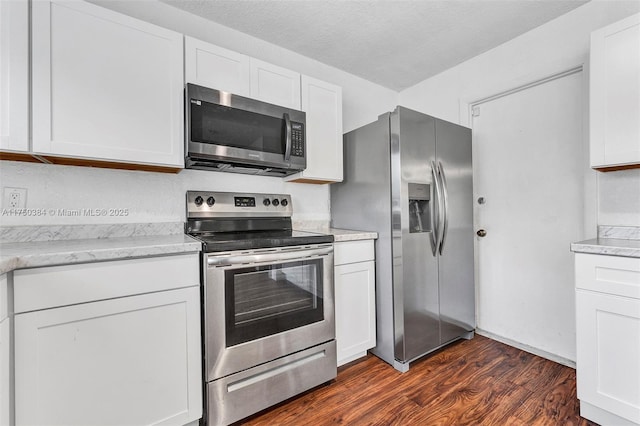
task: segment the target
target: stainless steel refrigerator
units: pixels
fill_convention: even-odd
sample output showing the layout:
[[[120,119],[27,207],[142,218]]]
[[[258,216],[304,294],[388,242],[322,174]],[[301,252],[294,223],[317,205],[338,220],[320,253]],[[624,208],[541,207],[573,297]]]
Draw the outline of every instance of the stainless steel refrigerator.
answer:
[[[397,107],[394,111],[380,116],[376,121],[344,135],[344,182],[331,185],[332,227],[379,232],[376,242],[376,278],[377,344],[372,352],[401,371],[407,371],[410,362],[459,338],[472,338],[475,325],[474,254],[474,238],[472,218],[472,163],[471,130],[403,107]]]

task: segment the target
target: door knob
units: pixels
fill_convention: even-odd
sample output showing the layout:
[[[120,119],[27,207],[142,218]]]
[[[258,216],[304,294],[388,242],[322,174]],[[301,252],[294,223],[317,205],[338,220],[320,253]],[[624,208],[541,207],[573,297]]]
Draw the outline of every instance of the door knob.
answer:
[[[476,232],[476,234],[480,237],[485,237],[487,234],[486,230],[482,229],[481,229]]]

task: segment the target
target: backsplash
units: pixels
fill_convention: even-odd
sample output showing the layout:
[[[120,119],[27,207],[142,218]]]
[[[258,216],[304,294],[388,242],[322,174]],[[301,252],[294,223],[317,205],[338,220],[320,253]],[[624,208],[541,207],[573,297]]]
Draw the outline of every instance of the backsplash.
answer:
[[[623,226],[633,226],[640,227],[640,169],[633,169],[620,171],[603,173],[597,173],[598,185],[598,225]]]
[[[636,227],[610,226],[598,226],[598,238],[616,239],[631,240],[640,240],[640,226]]]
[[[173,174],[26,163],[3,161],[0,171],[1,187],[27,188],[26,207],[23,211],[13,211],[6,206],[1,207],[0,226],[65,225],[168,223],[183,223],[185,219],[185,194],[187,190],[202,190],[291,194],[294,213],[293,223],[328,224],[330,219],[329,204],[329,186],[283,182],[281,178],[192,170],[184,170],[177,174]]]

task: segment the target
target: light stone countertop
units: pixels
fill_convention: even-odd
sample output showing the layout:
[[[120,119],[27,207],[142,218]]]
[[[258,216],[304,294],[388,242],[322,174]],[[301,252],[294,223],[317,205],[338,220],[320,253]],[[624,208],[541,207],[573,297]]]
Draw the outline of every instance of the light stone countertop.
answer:
[[[0,228],[0,273],[5,273],[17,269],[135,258],[140,257],[166,255],[201,251],[201,243],[181,232],[182,224],[178,223],[159,224],[143,224],[58,226],[12,227]],[[378,238],[377,232],[360,231],[330,228],[323,231],[334,235],[335,242],[354,241]]]
[[[200,242],[180,232],[179,225],[142,226],[139,224],[125,225],[119,226],[113,225],[105,226],[97,225],[93,227],[85,225],[78,227],[20,227],[0,229],[0,236],[7,237],[0,244],[0,273],[5,273],[17,269],[101,261],[127,259],[141,257],[197,252],[201,250]],[[171,233],[154,234],[167,231]]]
[[[597,232],[597,238],[578,242],[571,244],[571,251],[578,253],[597,254],[603,255],[618,256],[640,258],[640,227],[630,226],[619,226],[599,225]]]
[[[582,253],[629,257],[640,258],[640,240],[619,239],[607,238],[597,238],[578,242],[571,244],[571,251],[578,253]]]
[[[377,232],[348,230],[333,228],[329,228],[328,233],[333,234],[334,238],[334,242],[339,242],[352,241],[374,239],[378,238]]]

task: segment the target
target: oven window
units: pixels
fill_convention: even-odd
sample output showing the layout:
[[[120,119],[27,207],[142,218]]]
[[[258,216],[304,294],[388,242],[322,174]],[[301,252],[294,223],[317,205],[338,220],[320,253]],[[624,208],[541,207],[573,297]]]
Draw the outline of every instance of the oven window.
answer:
[[[323,299],[322,288],[323,282],[322,259],[281,263],[273,265],[226,270],[225,275],[226,338],[227,347],[296,328],[323,320]]]
[[[285,150],[285,123],[283,118],[278,118],[229,107],[201,101],[201,106],[190,102],[191,114],[191,141],[233,147],[269,153],[284,154]]]

